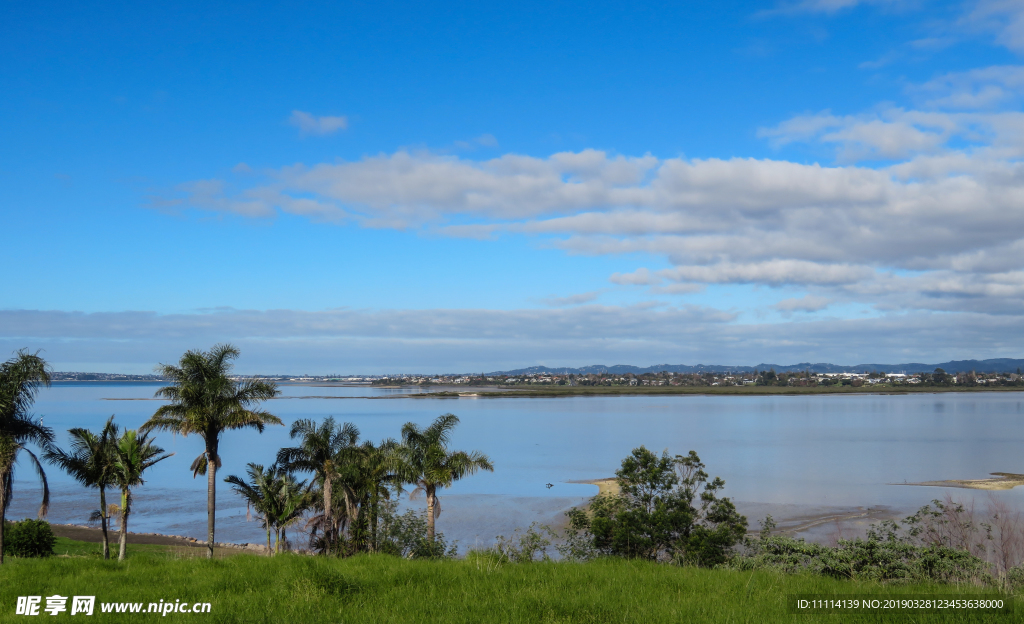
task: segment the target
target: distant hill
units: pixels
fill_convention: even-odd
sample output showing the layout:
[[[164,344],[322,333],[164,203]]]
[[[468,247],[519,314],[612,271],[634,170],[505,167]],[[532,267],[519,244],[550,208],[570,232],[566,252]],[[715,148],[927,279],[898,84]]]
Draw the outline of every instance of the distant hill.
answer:
[[[999,359],[951,361],[931,364],[919,363],[887,364],[861,364],[846,366],[827,363],[802,363],[787,365],[764,363],[752,366],[662,364],[646,367],[640,367],[629,365],[594,365],[577,368],[566,367],[552,368],[541,366],[505,371],[496,371],[487,375],[568,374],[609,374],[620,375],[629,373],[638,374],[664,372],[689,373],[718,372],[749,372],[773,369],[777,372],[794,372],[809,371],[814,373],[873,372],[898,373],[909,373],[932,372],[937,368],[941,368],[950,373],[974,371],[979,372],[1017,372],[1018,368],[1024,369],[1024,359],[999,358]]]

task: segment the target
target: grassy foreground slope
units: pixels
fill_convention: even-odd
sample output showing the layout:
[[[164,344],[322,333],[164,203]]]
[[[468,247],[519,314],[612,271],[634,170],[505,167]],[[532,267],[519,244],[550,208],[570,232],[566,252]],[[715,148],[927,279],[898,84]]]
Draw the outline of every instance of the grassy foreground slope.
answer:
[[[363,624],[391,622],[469,623],[724,622],[940,622],[1021,621],[1024,613],[1015,611],[1012,615],[922,614],[895,613],[862,615],[788,615],[785,595],[800,593],[843,594],[868,593],[883,597],[918,594],[969,595],[987,591],[977,587],[923,586],[887,586],[800,575],[687,568],[624,560],[606,560],[583,564],[552,563],[500,564],[485,556],[453,561],[406,560],[385,556],[362,556],[340,559],[284,555],[273,558],[243,555],[217,560],[170,558],[166,555],[137,553],[123,563],[87,558],[12,559],[0,569],[0,622],[26,621],[13,613],[18,595],[96,595],[97,607],[89,622],[191,621],[202,622],[357,622]],[[161,600],[212,603],[210,614],[100,614],[100,602],[157,602]],[[53,621],[77,617],[63,613]]]

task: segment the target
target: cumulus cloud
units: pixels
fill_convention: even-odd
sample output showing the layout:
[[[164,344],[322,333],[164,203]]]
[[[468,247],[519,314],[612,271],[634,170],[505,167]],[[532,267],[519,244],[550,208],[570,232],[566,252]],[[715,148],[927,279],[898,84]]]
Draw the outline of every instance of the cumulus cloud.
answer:
[[[809,287],[820,297],[880,310],[1007,313],[1024,303],[1018,276],[1024,266],[1024,114],[1015,108],[1024,89],[1024,66],[997,66],[945,74],[906,90],[918,107],[882,106],[849,115],[826,111],[799,115],[759,131],[760,136],[780,148],[797,142],[835,146],[838,164],[799,163],[776,158],[661,158],[648,154],[629,156],[592,149],[539,156],[507,154],[485,159],[409,150],[369,155],[357,160],[293,165],[244,177],[244,185],[213,179],[190,182],[153,201],[156,207],[185,207],[265,219],[283,211],[326,223],[422,231],[438,235],[490,239],[512,232],[576,255],[648,254],[660,258],[670,268],[612,273],[612,284],[647,287],[654,294],[697,293],[707,284]]]
[[[348,123],[347,117],[343,116],[316,116],[306,111],[293,110],[288,120],[289,124],[299,129],[300,135],[316,135],[321,136],[331,134],[341,130],[347,129]]]

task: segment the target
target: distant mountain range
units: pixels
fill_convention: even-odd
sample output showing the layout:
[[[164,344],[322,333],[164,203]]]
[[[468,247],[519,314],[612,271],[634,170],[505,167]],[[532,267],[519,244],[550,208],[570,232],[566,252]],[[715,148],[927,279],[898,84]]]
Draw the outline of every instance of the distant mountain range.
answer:
[[[845,366],[828,363],[803,363],[784,365],[764,363],[753,366],[698,365],[665,364],[643,367],[627,365],[594,365],[577,368],[564,367],[560,368],[552,368],[540,366],[491,373],[487,375],[567,374],[638,374],[664,372],[689,373],[720,372],[737,372],[741,373],[773,369],[777,372],[848,373],[876,372],[893,373],[909,373],[932,372],[938,367],[950,373],[974,371],[979,372],[1002,372],[1013,373],[1020,369],[1024,369],[1024,359],[1001,359],[951,361],[933,364],[917,363],[889,364],[861,364],[850,366]]]

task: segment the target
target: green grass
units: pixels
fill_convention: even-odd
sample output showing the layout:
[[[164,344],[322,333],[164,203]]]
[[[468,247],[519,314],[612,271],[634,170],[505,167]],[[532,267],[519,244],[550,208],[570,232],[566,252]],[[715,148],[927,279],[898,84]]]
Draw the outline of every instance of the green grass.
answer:
[[[581,564],[558,563],[500,564],[484,556],[455,561],[404,560],[386,556],[361,556],[341,560],[288,554],[272,558],[244,555],[217,560],[169,557],[160,553],[137,552],[124,563],[88,557],[61,557],[45,559],[10,559],[0,569],[0,622],[25,621],[14,613],[18,595],[96,595],[97,602],[177,600],[212,603],[211,614],[170,614],[160,620],[208,622],[388,623],[395,622],[459,623],[734,622],[953,622],[1018,621],[1024,619],[1024,611],[1007,616],[955,614],[788,615],[785,601],[787,594],[872,594],[880,597],[921,594],[966,595],[993,592],[988,588],[927,585],[903,586],[836,580],[816,576],[685,568],[634,561],[610,560]],[[139,622],[161,617],[155,614],[103,614],[98,607],[88,622]],[[66,612],[53,620],[71,618]]]
[[[86,557],[102,557],[102,545],[98,543],[79,541],[58,536],[54,549],[55,554],[59,556]],[[179,549],[167,546],[146,544],[133,544],[129,541],[126,551],[127,556],[138,554],[162,555],[170,557],[175,555]],[[113,557],[117,557],[119,545],[115,539],[110,541],[110,552]]]

